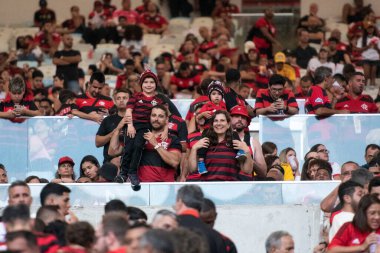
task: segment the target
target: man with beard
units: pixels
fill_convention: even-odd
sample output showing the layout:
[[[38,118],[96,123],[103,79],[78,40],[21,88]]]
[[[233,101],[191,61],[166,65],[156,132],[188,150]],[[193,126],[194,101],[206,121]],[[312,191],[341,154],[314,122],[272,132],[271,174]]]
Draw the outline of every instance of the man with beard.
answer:
[[[111,98],[101,95],[101,90],[103,89],[105,82],[105,77],[103,73],[99,72],[94,72],[91,76],[86,93],[81,95],[77,97],[76,102],[77,106],[78,106],[80,111],[88,114],[92,112],[95,112],[101,115],[108,115],[108,111],[114,104]]]
[[[348,110],[352,113],[377,113],[378,109],[372,97],[368,95],[362,94],[365,86],[365,78],[363,73],[359,72],[353,73],[348,82],[348,94],[342,98],[338,100],[334,108],[338,110],[344,110],[342,109]]]
[[[248,127],[250,122],[250,118],[248,114],[248,111],[245,106],[238,105],[233,108],[230,113],[231,117],[231,125],[233,129],[238,135],[239,139],[243,141],[250,147],[254,162],[254,170],[257,176],[265,176],[267,168],[264,157],[262,151],[261,144],[256,140],[250,137],[250,133],[244,130]],[[241,171],[239,175],[240,180],[251,180],[251,177],[245,177],[248,175],[244,175]]]
[[[181,145],[178,138],[170,134],[166,140],[161,140],[161,135],[168,126],[168,120],[169,116],[166,107],[163,105],[157,105],[152,108],[150,119],[150,123],[152,127],[152,130],[144,134],[144,138],[146,141],[142,155],[138,171],[138,176],[141,182],[174,182],[176,169],[180,162],[181,156]]]
[[[363,186],[356,182],[350,180],[343,183],[339,186],[338,190],[338,194],[339,198],[342,208],[338,211],[332,213],[331,218],[331,227],[329,233],[329,241],[331,242],[333,238],[343,224],[347,222],[351,222],[357,209],[359,201],[364,194]]]

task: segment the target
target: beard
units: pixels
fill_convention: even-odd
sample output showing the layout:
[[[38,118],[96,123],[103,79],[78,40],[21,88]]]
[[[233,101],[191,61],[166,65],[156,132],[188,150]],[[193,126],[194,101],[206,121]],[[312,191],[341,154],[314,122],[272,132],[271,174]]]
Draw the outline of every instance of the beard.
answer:
[[[162,125],[156,122],[153,122],[157,124],[153,125],[152,123],[152,130],[159,132],[163,130],[165,126],[166,125]]]

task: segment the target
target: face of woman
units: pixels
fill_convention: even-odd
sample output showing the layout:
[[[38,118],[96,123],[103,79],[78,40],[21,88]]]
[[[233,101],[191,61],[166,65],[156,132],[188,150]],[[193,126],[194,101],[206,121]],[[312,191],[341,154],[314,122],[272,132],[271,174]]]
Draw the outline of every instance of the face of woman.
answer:
[[[58,169],[58,173],[61,177],[63,176],[67,177],[67,176],[71,177],[73,174],[73,166],[69,163],[64,163],[60,165]]]
[[[90,162],[87,161],[82,164],[82,168],[81,168],[86,177],[91,178],[89,179],[93,180],[98,176],[98,172],[99,168],[94,164]]]
[[[376,204],[372,204],[367,210],[366,213],[368,226],[369,226],[371,230],[375,230],[379,229],[380,225],[380,204],[374,203]]]
[[[227,121],[227,119],[225,115],[223,114],[217,114],[213,122],[213,127],[216,134],[225,134],[229,128],[230,126],[230,125]]]
[[[307,172],[308,175],[311,180],[315,180],[315,176],[317,171],[319,167],[318,165],[314,165],[310,167]]]

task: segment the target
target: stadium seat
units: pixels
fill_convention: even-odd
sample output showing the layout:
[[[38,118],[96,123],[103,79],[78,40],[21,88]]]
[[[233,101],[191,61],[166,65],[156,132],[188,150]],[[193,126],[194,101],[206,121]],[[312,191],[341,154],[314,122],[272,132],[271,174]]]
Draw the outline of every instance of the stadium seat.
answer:
[[[161,35],[151,34],[144,34],[143,37],[143,44],[148,47],[148,49],[153,47],[153,46],[157,45],[160,39],[161,39]]]
[[[110,53],[114,56],[113,57],[117,55],[117,48],[120,46],[117,44],[112,44],[109,43],[105,44],[98,44],[94,52],[93,58],[96,60],[100,60],[103,54],[106,53]]]
[[[211,17],[196,17],[198,18],[194,18],[193,22],[191,23],[191,27],[194,28],[198,29],[203,26],[204,26],[210,29],[210,31],[213,26],[213,21]]]
[[[111,88],[115,88],[116,86],[116,82],[117,76],[115,75],[105,75],[105,82],[108,83]]]
[[[169,34],[173,34],[180,33],[190,28],[190,19],[188,18],[174,18],[169,21],[168,32]]]
[[[165,52],[168,52],[172,54],[175,54],[175,46],[171,44],[157,44],[150,49],[149,54],[149,64],[153,66],[154,60],[156,57]]]
[[[35,27],[22,27],[20,28],[14,28],[13,31],[13,36],[17,37],[20,36],[30,35],[34,37],[36,33],[40,32],[39,31],[39,28]]]
[[[83,52],[90,52],[88,51],[93,50],[93,46],[90,44],[80,43],[75,45],[74,44],[73,49],[76,50]]]
[[[56,71],[56,66],[54,65],[43,65],[38,68],[44,75],[43,82],[45,86],[52,85],[53,81],[53,76],[55,75]]]

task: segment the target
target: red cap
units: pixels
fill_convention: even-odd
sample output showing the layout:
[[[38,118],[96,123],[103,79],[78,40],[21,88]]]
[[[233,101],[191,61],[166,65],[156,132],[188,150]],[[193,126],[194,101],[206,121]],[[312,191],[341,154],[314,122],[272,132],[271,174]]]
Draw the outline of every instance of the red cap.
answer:
[[[98,0],[94,2],[94,7],[101,6],[103,6],[103,3],[100,1]]]
[[[233,108],[230,113],[231,117],[233,115],[239,115],[243,116],[247,118],[249,118],[248,112],[245,106],[237,106],[233,107]]]
[[[148,69],[149,70],[146,70],[141,74],[139,82],[141,87],[145,79],[149,77],[154,79],[154,80],[156,84],[156,89],[159,85],[159,81],[157,76],[152,71]]]
[[[75,164],[72,158],[71,158],[67,156],[63,156],[65,157],[61,157],[59,160],[58,165],[59,166],[64,163],[70,163],[73,167]]]

